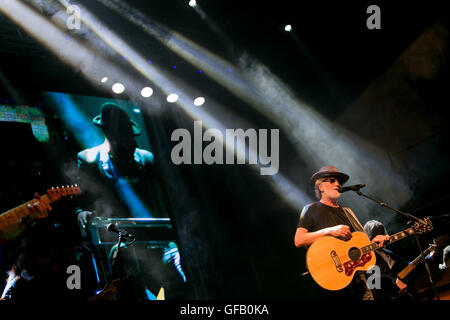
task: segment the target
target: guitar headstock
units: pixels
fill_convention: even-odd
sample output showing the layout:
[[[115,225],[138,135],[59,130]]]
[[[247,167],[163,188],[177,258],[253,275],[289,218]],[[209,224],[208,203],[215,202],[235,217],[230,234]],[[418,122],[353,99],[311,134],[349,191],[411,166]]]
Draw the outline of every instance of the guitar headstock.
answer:
[[[433,226],[430,219],[428,218],[424,218],[426,219],[422,219],[424,223],[419,222],[415,222],[414,226],[413,226],[415,233],[419,234],[428,232],[432,230],[433,228]]]
[[[69,186],[55,187],[57,188],[53,187],[52,188],[47,190],[47,194],[53,202],[60,199],[74,196],[81,194],[81,189],[75,184],[76,185]]]

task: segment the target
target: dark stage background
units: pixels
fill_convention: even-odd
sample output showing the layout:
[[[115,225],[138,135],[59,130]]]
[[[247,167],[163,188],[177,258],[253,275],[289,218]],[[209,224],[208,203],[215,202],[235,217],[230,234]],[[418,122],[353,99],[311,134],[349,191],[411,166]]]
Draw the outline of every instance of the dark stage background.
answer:
[[[432,1],[420,4],[403,1],[317,1],[279,1],[275,3],[256,1],[197,1],[208,17],[204,20],[181,0],[156,1],[125,1],[149,16],[239,67],[239,72],[255,78],[260,88],[272,89],[270,80],[272,75],[292,93],[291,100],[278,91],[269,103],[287,125],[281,126],[276,117],[269,116],[181,58],[95,1],[82,1],[126,41],[161,69],[202,92],[226,108],[213,110],[217,121],[224,120],[228,128],[240,128],[230,115],[246,121],[253,128],[280,129],[280,174],[305,195],[293,205],[272,187],[272,182],[243,165],[173,165],[170,152],[175,144],[170,138],[176,128],[185,128],[193,133],[193,120],[182,108],[165,100],[165,93],[155,87],[153,96],[146,100],[114,94],[85,80],[80,71],[65,64],[5,16],[0,15],[0,108],[26,106],[40,111],[49,133],[49,141],[38,142],[29,124],[1,122],[2,158],[1,209],[6,210],[32,198],[34,192],[43,192],[51,186],[72,183],[65,172],[83,146],[75,138],[76,132],[44,93],[57,92],[73,95],[76,108],[94,116],[104,98],[142,109],[141,120],[149,138],[139,144],[152,150],[163,177],[171,208],[171,218],[177,232],[182,261],[191,288],[190,299],[311,299],[318,296],[311,278],[300,276],[305,270],[304,249],[295,249],[293,239],[302,206],[315,200],[308,178],[323,165],[335,164],[353,177],[348,184],[365,183],[369,194],[420,217],[448,215],[449,192],[446,186],[450,175],[448,118],[449,56],[449,27],[448,12],[443,4]],[[371,204],[354,194],[346,193],[342,202],[352,207],[363,223],[371,219],[378,219],[387,224],[388,232],[393,233],[408,228],[407,219]],[[366,29],[366,8],[372,4],[380,5],[382,12],[382,30]],[[412,237],[391,246],[410,261],[420,253]],[[420,237],[424,247],[436,236],[448,233],[448,225],[439,220],[433,232]],[[300,102],[309,108],[282,109],[280,105],[288,105],[290,101]],[[300,121],[295,127],[295,119],[310,119],[318,120],[316,127]],[[295,36],[282,30],[287,22],[293,25]],[[358,151],[353,153],[348,142]],[[298,138],[304,131],[306,139]],[[213,21],[215,28],[206,22]]]

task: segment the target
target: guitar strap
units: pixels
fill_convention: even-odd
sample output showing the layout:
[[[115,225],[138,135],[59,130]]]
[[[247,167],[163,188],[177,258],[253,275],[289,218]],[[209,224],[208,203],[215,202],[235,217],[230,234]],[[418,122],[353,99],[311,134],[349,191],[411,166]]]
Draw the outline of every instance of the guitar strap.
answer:
[[[341,207],[346,215],[346,216],[351,224],[356,231],[366,232],[365,231],[363,227],[351,209],[347,207]]]

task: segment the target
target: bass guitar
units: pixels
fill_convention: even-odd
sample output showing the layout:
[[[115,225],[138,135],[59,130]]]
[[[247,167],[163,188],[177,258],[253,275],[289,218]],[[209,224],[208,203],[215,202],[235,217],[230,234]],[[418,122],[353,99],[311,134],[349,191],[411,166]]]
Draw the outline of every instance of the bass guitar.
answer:
[[[357,231],[352,233],[350,240],[344,241],[331,236],[325,236],[315,241],[309,248],[306,255],[306,262],[309,272],[316,283],[325,289],[330,290],[339,290],[345,288],[352,280],[356,271],[366,271],[375,265],[376,259],[373,251],[380,248],[378,244],[370,241],[366,233]],[[432,225],[430,219],[426,218],[423,224],[416,222],[414,226],[390,236],[388,241],[383,242],[385,245],[402,239],[415,233],[418,234],[432,230]]]

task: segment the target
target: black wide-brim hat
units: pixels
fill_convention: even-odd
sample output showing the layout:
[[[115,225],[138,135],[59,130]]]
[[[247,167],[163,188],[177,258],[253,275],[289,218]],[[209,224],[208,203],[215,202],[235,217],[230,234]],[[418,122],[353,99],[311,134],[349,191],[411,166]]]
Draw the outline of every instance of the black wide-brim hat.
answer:
[[[101,107],[100,114],[93,118],[92,122],[103,129],[105,133],[127,136],[137,136],[141,134],[141,131],[139,126],[135,121],[131,120],[125,110],[124,110],[118,105],[114,103],[110,102],[105,102]]]
[[[320,169],[320,170],[312,175],[312,176],[310,180],[313,185],[317,179],[329,177],[333,177],[337,179],[341,185],[348,181],[349,177],[347,174],[340,172],[336,166],[325,166],[321,168]]]

